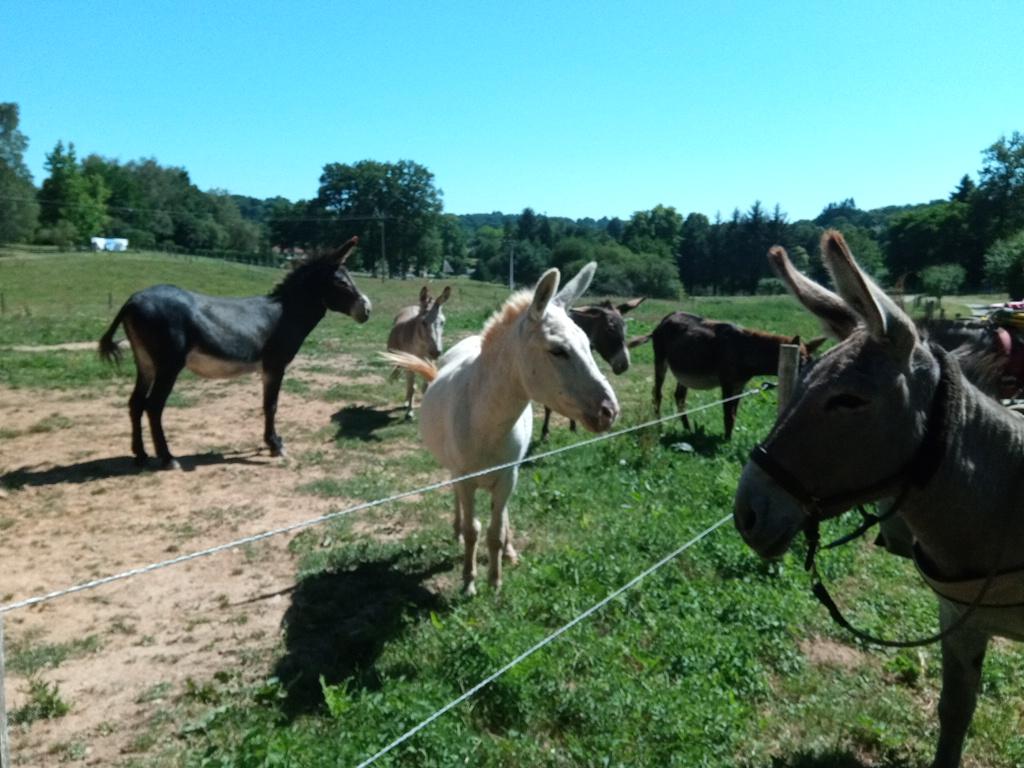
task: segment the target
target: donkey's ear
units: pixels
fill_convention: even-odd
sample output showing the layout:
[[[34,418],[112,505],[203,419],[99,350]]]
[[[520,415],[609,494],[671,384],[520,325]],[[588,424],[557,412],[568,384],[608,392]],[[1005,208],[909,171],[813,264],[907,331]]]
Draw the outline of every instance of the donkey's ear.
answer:
[[[908,355],[917,340],[917,335],[912,321],[858,266],[841,233],[836,230],[828,230],[823,234],[821,247],[823,258],[841,297],[853,311],[862,318],[870,334],[875,340],[889,342],[897,352]]]
[[[358,244],[359,239],[357,235],[353,237],[331,254],[331,258],[337,261],[339,265],[344,265],[346,261],[354,249]]]
[[[812,354],[827,340],[827,336],[818,336],[806,342],[805,347],[808,354]]]
[[[558,293],[554,300],[557,305],[567,308],[571,306],[578,298],[584,294],[589,287],[597,268],[596,262],[592,261],[586,264]]]
[[[451,290],[450,286],[446,286],[439,297],[435,300],[435,307],[443,304],[449,299],[451,294]]]
[[[529,310],[530,318],[537,321],[541,320],[549,303],[557,292],[560,279],[560,274],[558,268],[551,268],[542,275],[535,288],[533,298]]]
[[[421,307],[425,308],[429,301],[429,291],[428,286],[424,285],[421,289],[419,296],[419,303]]]
[[[619,313],[623,315],[637,307],[645,301],[647,297],[639,297],[620,304],[616,308]]]
[[[859,318],[840,297],[797,271],[789,259],[785,249],[780,246],[774,246],[769,250],[768,259],[773,270],[789,291],[801,304],[817,317],[826,335],[838,340],[846,338],[858,326]]]

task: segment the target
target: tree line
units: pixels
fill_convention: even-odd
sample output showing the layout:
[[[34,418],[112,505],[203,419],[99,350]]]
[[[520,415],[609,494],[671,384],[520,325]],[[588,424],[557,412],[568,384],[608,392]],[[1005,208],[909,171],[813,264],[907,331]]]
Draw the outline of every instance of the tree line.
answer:
[[[694,294],[778,292],[783,288],[769,273],[764,255],[771,244],[785,245],[798,265],[818,279],[826,279],[817,255],[819,235],[826,226],[841,229],[861,263],[882,283],[938,295],[964,290],[996,290],[1024,296],[1024,136],[1017,131],[986,148],[975,180],[965,173],[946,198],[927,203],[861,210],[852,199],[829,203],[814,220],[790,221],[778,205],[768,211],[759,201],[726,217],[681,212],[665,204],[634,213],[630,218],[571,219],[540,214],[528,207],[516,214],[501,213],[454,215],[443,211],[443,195],[429,169],[411,160],[325,163],[315,197],[294,202],[283,197],[262,199],[197,188],[184,168],[162,166],[152,157],[124,163],[92,154],[80,158],[73,143],[59,142],[46,157],[46,177],[37,189],[22,157],[29,141],[19,129],[18,104],[0,103],[0,242],[31,242],[67,248],[85,246],[93,235],[128,238],[132,247],[208,254],[274,262],[321,251],[357,234],[361,239],[357,268],[391,276],[446,272],[505,283],[511,262],[516,284],[530,284],[550,265],[572,270],[591,258],[599,261],[596,292],[673,297],[684,291]]]

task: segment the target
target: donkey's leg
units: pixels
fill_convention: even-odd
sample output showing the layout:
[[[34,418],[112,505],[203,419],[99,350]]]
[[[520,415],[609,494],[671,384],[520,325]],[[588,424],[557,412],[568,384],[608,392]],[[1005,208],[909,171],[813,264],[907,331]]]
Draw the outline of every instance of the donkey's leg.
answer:
[[[491,520],[487,534],[489,558],[489,583],[496,590],[500,590],[502,583],[502,557],[507,557],[513,563],[518,562],[518,555],[512,545],[509,518],[507,504],[517,481],[517,467],[499,473],[491,493]]]
[[[162,370],[158,371],[145,404],[145,408],[149,421],[151,434],[157,455],[165,469],[180,469],[180,465],[170,452],[162,425],[162,414],[168,397],[183,365],[169,365]]]
[[[677,411],[679,412],[682,423],[685,429],[689,431],[691,427],[686,411],[686,403],[688,392],[688,388],[680,382],[677,382],[674,395]]]
[[[933,768],[957,768],[960,763],[966,733],[975,709],[983,664],[989,636],[968,624],[942,640],[942,685],[939,706],[940,733]],[[959,612],[940,600],[940,625],[944,629],[956,620]]]
[[[136,384],[128,403],[132,435],[131,440],[132,452],[135,458],[135,463],[141,466],[145,464],[147,457],[143,442],[141,421],[151,383],[149,379],[145,377],[141,370],[137,370]]]
[[[462,510],[459,493],[456,490],[453,494],[454,502],[454,508],[453,525],[454,537],[457,542],[462,539]]]
[[[549,424],[552,412],[551,409],[545,406],[544,411],[545,414],[540,438],[541,442],[546,441],[549,434]]]
[[[286,456],[283,446],[283,441],[277,433],[275,426],[275,419],[279,394],[284,372],[284,369],[264,369],[262,374],[263,384],[263,406],[265,421],[264,440],[270,451],[271,456]]]
[[[724,435],[726,440],[730,440],[733,432],[739,405],[739,399],[733,399],[723,403],[724,429]],[[733,398],[741,392],[746,382],[735,383],[731,383],[721,380],[721,392],[723,400]]]
[[[415,374],[410,371],[406,371],[406,407],[405,420],[412,420],[413,416],[413,403],[415,387]]]
[[[655,417],[660,417],[661,413],[662,393],[662,389],[667,369],[667,359],[663,356],[659,355],[656,348],[655,355],[655,373],[652,396]]]
[[[463,593],[470,596],[476,594],[475,580],[476,576],[476,552],[480,523],[476,520],[474,507],[475,487],[468,483],[459,483],[456,487],[462,514],[462,533],[464,544],[463,587]]]

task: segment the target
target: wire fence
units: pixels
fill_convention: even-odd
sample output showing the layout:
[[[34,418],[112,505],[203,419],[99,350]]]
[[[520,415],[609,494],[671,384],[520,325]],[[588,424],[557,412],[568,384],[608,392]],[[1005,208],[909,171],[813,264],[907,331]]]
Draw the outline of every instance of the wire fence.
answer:
[[[536,462],[540,460],[609,440],[657,425],[684,415],[688,416],[716,406],[759,394],[775,386],[771,382],[733,396],[698,406],[681,413],[674,413],[612,432],[602,434],[571,444],[455,477],[359,504],[340,510],[275,528],[208,548],[41,594],[6,604],[0,606],[0,615],[99,587],[265,540],[269,538],[322,524],[348,515],[440,489],[502,470]]]
[[[762,393],[776,385],[771,382],[735,395],[634,425],[512,461],[355,505],[316,517],[286,525],[186,554],[0,605],[0,768],[8,768],[10,762],[4,752],[8,744],[6,709],[3,698],[4,668],[3,623],[6,614],[157,571],[191,561],[332,521],[354,513],[388,504],[408,497],[421,495],[495,472],[532,463],[646,429],[683,416],[689,416],[716,406]],[[369,765],[478,692],[509,670],[581,622],[724,524],[732,515],[727,515],[631,580],[539,642],[360,764],[360,768]]]
[[[451,710],[489,685],[511,669],[604,607],[612,601],[694,545],[698,543],[731,519],[731,514],[723,517],[632,579],[531,647],[517,656],[499,669],[407,731],[386,746],[358,765],[357,768],[365,768],[393,750]]]

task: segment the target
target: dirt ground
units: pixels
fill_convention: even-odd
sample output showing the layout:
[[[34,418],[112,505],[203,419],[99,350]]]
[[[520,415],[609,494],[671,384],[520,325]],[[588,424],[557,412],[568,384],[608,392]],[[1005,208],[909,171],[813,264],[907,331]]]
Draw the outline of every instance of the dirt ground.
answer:
[[[317,479],[345,477],[345,459],[334,441],[331,418],[343,405],[282,392],[277,424],[292,458],[322,451],[327,459],[317,462],[272,458],[262,446],[261,390],[255,377],[235,382],[190,381],[178,387],[191,405],[169,408],[164,415],[169,442],[184,468],[180,471],[139,471],[130,459],[125,387],[79,393],[0,390],[0,477],[0,602],[6,603],[208,547],[342,508],[347,500],[296,492],[298,487]],[[281,642],[281,622],[295,578],[295,557],[287,548],[292,535],[281,536],[5,615],[8,656],[12,647],[72,644],[93,637],[93,646],[40,673],[72,708],[65,717],[11,727],[12,759],[16,766],[51,766],[69,757],[78,765],[117,765],[131,757],[146,762],[140,747],[155,715],[193,681],[202,682],[221,671],[242,668],[266,671]],[[27,699],[27,678],[9,671],[6,682],[7,711],[21,707]],[[312,381],[324,373],[303,372],[299,360],[288,373]]]

